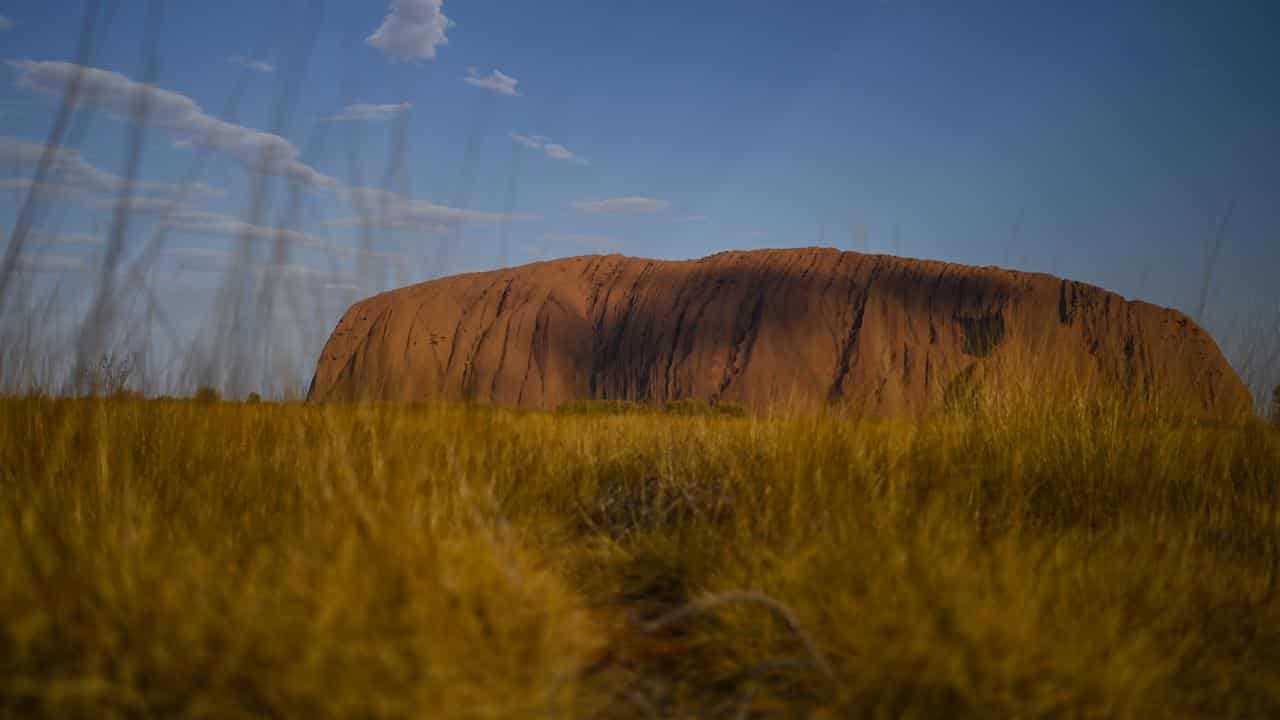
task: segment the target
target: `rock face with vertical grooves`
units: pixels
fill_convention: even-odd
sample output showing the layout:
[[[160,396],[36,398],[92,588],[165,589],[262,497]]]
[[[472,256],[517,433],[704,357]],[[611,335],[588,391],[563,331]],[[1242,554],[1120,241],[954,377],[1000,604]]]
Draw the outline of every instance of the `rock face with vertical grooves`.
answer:
[[[749,407],[844,405],[874,416],[920,414],[949,401],[958,389],[1020,371],[1045,380],[1062,378],[1206,416],[1229,417],[1249,408],[1249,395],[1211,337],[1182,313],[1048,275],[814,248],[722,253],[695,261],[657,261],[613,255],[576,257],[481,273],[453,276],[383,293],[354,304],[341,319],[322,352],[309,394],[309,400],[472,401],[533,408],[553,408],[565,402],[588,399],[622,399],[656,403],[685,398],[742,403]]]

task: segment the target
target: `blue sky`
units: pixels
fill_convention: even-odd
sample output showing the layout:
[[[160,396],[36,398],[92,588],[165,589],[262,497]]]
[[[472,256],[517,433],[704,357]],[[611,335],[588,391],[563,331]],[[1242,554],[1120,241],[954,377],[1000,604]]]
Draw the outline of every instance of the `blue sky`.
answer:
[[[1223,237],[1205,322],[1221,337],[1265,336],[1280,309],[1280,72],[1280,6],[1269,2],[933,2],[905,0],[788,3],[427,0],[319,2],[165,2],[158,34],[158,118],[148,132],[136,195],[168,199],[204,147],[210,158],[194,189],[166,216],[139,214],[124,253],[136,252],[157,222],[174,231],[151,277],[183,316],[199,317],[224,267],[253,226],[286,223],[298,233],[285,263],[273,269],[267,231],[248,251],[263,276],[274,271],[325,293],[321,336],[348,301],[372,291],[447,273],[597,251],[683,259],[727,249],[820,245],[1049,272],[1195,313],[1209,244]],[[26,266],[90,297],[94,263],[128,154],[127,100],[144,74],[146,2],[111,2],[90,62],[103,95],[84,101],[68,138],[62,184],[84,186],[53,196]],[[45,143],[68,64],[75,55],[84,3],[43,0],[0,4],[0,137],[0,179],[31,177],[30,148]],[[266,144],[278,151],[267,169],[273,199],[255,219],[249,152]],[[12,182],[0,192],[0,222],[11,229],[26,190]],[[356,221],[360,205],[378,210],[366,233]],[[288,180],[299,188],[301,213],[289,214]],[[223,114],[241,82],[247,83],[233,118]],[[387,171],[394,155],[403,172]]]

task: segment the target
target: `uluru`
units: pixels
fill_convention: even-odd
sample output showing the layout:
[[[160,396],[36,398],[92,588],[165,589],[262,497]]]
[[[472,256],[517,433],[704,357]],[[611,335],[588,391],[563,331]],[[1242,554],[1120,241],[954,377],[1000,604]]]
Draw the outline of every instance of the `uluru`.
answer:
[[[309,401],[467,401],[546,410],[574,400],[605,399],[657,403],[685,399],[739,403],[757,411],[777,406],[849,407],[871,416],[918,415],[943,406],[962,385],[1019,371],[1048,379],[1065,376],[1126,397],[1170,404],[1204,417],[1230,417],[1249,408],[1249,393],[1210,335],[1184,314],[1082,283],[1045,274],[817,248],[723,252],[694,261],[651,260],[617,255],[576,257],[438,279],[376,295],[351,305],[324,346],[309,392]]]

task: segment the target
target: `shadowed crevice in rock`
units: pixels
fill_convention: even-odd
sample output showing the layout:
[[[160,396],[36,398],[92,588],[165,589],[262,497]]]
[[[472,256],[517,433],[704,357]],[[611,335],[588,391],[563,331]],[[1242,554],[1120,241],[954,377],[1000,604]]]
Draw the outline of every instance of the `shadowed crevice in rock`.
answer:
[[[1004,338],[1005,332],[1004,316],[1001,312],[977,317],[968,317],[962,316],[955,318],[962,328],[963,350],[966,354],[978,357],[987,357],[993,352]]]
[[[339,322],[320,357],[309,395],[310,400],[473,401],[543,409],[586,398],[660,403],[687,398],[737,402],[759,410],[780,404],[819,407],[841,404],[872,415],[919,414],[955,401],[956,389],[1019,372],[1091,382],[1146,402],[1159,396],[1200,414],[1226,416],[1248,407],[1248,394],[1210,336],[1180,312],[1125,298],[1096,287],[1047,275],[814,248],[722,253],[694,261],[656,261],[614,255],[577,257],[482,273],[453,276],[377,295],[354,304]]]

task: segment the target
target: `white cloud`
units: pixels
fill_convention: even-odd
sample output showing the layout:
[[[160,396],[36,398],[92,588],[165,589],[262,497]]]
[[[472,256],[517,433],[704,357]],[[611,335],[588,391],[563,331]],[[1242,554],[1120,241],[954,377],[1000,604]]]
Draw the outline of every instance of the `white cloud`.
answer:
[[[212,199],[225,197],[228,192],[224,189],[212,186],[202,182],[193,182],[182,186],[178,186],[174,193],[180,192],[184,194],[185,198],[193,200],[200,199]]]
[[[586,200],[573,202],[572,206],[583,212],[593,214],[656,214],[665,211],[671,205],[666,201],[647,197],[631,196],[599,200]]]
[[[190,210],[192,206],[183,202],[178,202],[175,198],[158,196],[133,196],[128,199],[126,211],[132,214],[150,216],[168,217],[178,213]],[[115,211],[120,205],[124,198],[103,198],[92,203],[99,209]]]
[[[311,280],[325,284],[353,280],[353,274],[348,272],[332,272],[298,264],[270,264],[259,267],[258,272],[280,276],[292,279]]]
[[[553,143],[550,138],[539,135],[524,135],[516,133],[510,133],[512,140],[527,148],[539,151],[548,157],[557,160],[585,166],[591,165],[589,160],[574,153],[561,144]]]
[[[104,244],[103,238],[85,233],[63,233],[59,234],[39,233],[33,233],[29,236],[31,241],[37,245],[68,245],[99,246]]]
[[[79,258],[59,255],[44,254],[17,256],[15,268],[18,272],[29,273],[50,273],[70,271],[78,271],[88,269],[85,261]]]
[[[277,70],[273,64],[265,61],[249,58],[244,56],[236,55],[228,58],[228,61],[243,68],[260,73],[273,73]]]
[[[443,0],[391,0],[388,12],[380,26],[366,39],[366,43],[381,50],[394,60],[403,61],[435,58],[437,46],[447,44],[446,30],[453,24],[442,12]]]
[[[703,222],[709,219],[706,215],[689,215],[680,217],[674,218],[674,222],[687,223]]]
[[[279,237],[294,246],[323,251],[349,257],[367,257],[384,261],[401,262],[409,260],[403,254],[386,251],[375,251],[334,244],[322,238],[299,230],[283,229],[251,224],[220,213],[197,211],[185,211],[164,220],[165,226],[176,232],[197,236],[229,238],[244,238],[258,241],[273,242]],[[227,254],[223,251],[193,249],[189,254]]]
[[[279,238],[295,245],[320,249],[328,248],[329,244],[322,239],[301,231],[289,229],[280,229],[248,223],[224,214],[198,211],[178,212],[163,221],[164,225],[171,230],[192,235],[214,237],[237,238],[265,241],[274,241]]]
[[[0,31],[8,30],[13,27],[13,22],[5,16],[0,15]]]
[[[465,82],[474,86],[489,90],[498,94],[509,96],[516,96],[520,94],[516,88],[519,82],[516,78],[507,75],[497,69],[492,70],[489,75],[480,75],[477,69],[473,67],[468,69],[468,76],[464,78]]]
[[[121,118],[134,119],[136,94],[147,93],[147,122],[164,130],[177,142],[185,141],[224,152],[238,161],[249,171],[284,177],[308,186],[332,187],[337,181],[302,162],[296,147],[283,137],[223,121],[208,114],[191,98],[181,94],[136,82],[119,73],[62,62],[22,60],[8,63],[18,72],[17,85],[60,98],[70,79],[80,73],[80,88],[77,105],[98,109]]]
[[[544,151],[547,156],[553,159],[571,162],[577,162],[581,160],[576,155],[560,144],[551,143],[544,146]]]
[[[335,251],[347,253],[384,261],[406,262],[410,259],[405,255],[401,253],[386,251],[368,251],[351,248],[340,248],[334,247]]]
[[[511,132],[510,137],[516,142],[527,148],[540,150],[548,139],[542,136],[527,136]]]
[[[567,242],[591,250],[599,252],[614,252],[620,249],[622,240],[608,235],[557,233],[548,233],[541,236],[545,242]]]
[[[197,259],[210,260],[229,261],[231,257],[230,251],[204,248],[192,248],[180,247],[178,248],[170,248],[160,251],[163,256],[181,259]]]
[[[113,209],[118,201],[116,195],[131,185],[125,178],[99,169],[87,161],[77,149],[58,146],[51,151],[49,170],[45,180],[38,188],[45,198],[55,197],[84,204],[92,208]],[[183,186],[174,183],[136,180],[132,184],[131,210],[154,215],[186,207],[186,201],[215,198],[226,195],[225,191],[203,183],[189,183]],[[47,146],[10,137],[0,137],[0,167],[28,177],[0,178],[0,190],[30,191],[37,186],[32,177]]]
[[[360,121],[388,119],[398,114],[408,111],[412,106],[408,101],[396,104],[354,104],[346,106],[343,110],[327,119],[331,121]]]
[[[310,280],[333,283],[352,281],[352,274],[344,272],[332,272],[294,263],[289,264],[251,263],[240,265],[236,262],[234,254],[225,250],[206,248],[180,247],[163,250],[162,255],[174,259],[178,270],[197,272],[226,272],[234,269],[238,266],[259,277],[267,275],[296,280]]]
[[[358,292],[364,290],[361,285],[353,283],[338,283],[331,282],[322,284],[322,289],[329,290],[334,290],[348,292]]]
[[[63,185],[87,192],[109,193],[121,190],[127,184],[124,178],[101,170],[85,160],[77,149],[56,146],[49,151],[50,164],[45,183]],[[0,166],[11,168],[24,175],[33,175],[46,152],[46,146],[11,137],[0,137]],[[32,181],[24,178],[16,178],[5,183],[9,189],[31,188]]]
[[[90,201],[90,205],[108,208],[115,205],[115,200],[104,196],[115,195],[131,185],[122,177],[98,168],[72,147],[55,147],[50,154],[49,172],[38,190],[47,194],[70,200]],[[0,137],[0,167],[28,177],[0,178],[0,190],[31,191],[37,184],[31,177],[45,152],[46,146],[12,137]],[[132,190],[143,195],[133,195],[133,204],[141,208],[146,205],[170,204],[181,194],[184,200],[210,199],[227,195],[225,191],[201,182],[188,183],[183,187],[176,183],[144,181],[133,181]]]
[[[35,190],[41,199],[46,201],[56,199],[88,205],[95,208],[101,197],[87,190],[70,186],[48,183],[36,184],[31,178],[2,178],[0,182],[0,191],[12,191],[20,197],[25,193]]]
[[[497,224],[507,218],[501,214],[455,208],[437,205],[429,201],[411,199],[397,193],[370,188],[353,187],[343,191],[359,215],[330,221],[326,224],[334,226],[357,226],[366,224],[370,227],[386,229],[413,229],[434,233],[443,233],[456,226],[468,223]],[[536,219],[526,215],[514,215],[509,219],[522,220]]]
[[[211,273],[224,273],[236,270],[238,266],[243,269],[247,266],[236,262],[234,255],[231,251],[219,249],[194,247],[175,247],[162,250],[161,255],[174,261],[173,265],[178,272]]]

